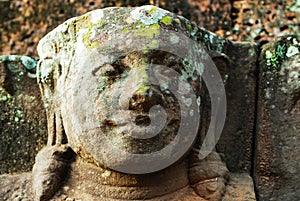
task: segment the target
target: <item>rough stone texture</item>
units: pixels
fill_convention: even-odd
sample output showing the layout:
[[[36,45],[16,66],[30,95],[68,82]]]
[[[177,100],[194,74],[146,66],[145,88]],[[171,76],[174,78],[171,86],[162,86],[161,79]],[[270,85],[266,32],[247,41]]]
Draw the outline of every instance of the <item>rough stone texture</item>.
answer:
[[[183,185],[177,191],[164,196],[155,198],[149,200],[156,201],[176,201],[180,200],[185,201],[214,201],[220,199],[215,199],[216,193],[221,191],[215,189],[222,187],[225,194],[225,186],[221,185],[224,178],[229,181],[226,187],[226,193],[222,200],[228,201],[237,200],[235,201],[246,200],[256,200],[254,192],[252,179],[246,174],[230,174],[230,177],[216,153],[212,153],[209,160],[201,161],[200,167],[204,165],[204,169],[200,168],[201,176],[204,180],[198,183],[198,191],[205,195],[206,199],[198,196],[192,188],[187,185],[186,171],[182,171],[181,167],[186,165],[186,163],[176,165],[170,170],[166,172],[154,173],[147,176],[141,176],[137,175],[133,177],[97,167],[91,164],[85,162],[78,158],[72,163],[68,178],[61,189],[55,194],[51,201],[64,200],[79,200],[86,201],[99,199],[99,196],[102,196],[101,200],[106,201],[111,201],[112,199],[106,198],[107,194],[116,198],[121,195],[127,195],[127,197],[135,197],[146,198],[149,194],[147,190],[155,188],[158,195],[160,191],[165,191],[173,185]],[[0,196],[5,200],[9,200],[13,201],[22,200],[29,201],[33,200],[33,196],[31,188],[32,182],[31,174],[27,173],[16,175],[0,175],[0,182],[1,186],[0,191]],[[160,178],[167,173],[168,177],[163,180]],[[138,185],[147,183],[146,187],[142,188]],[[189,170],[194,172],[193,168],[198,169],[196,165]],[[192,182],[197,183],[197,181],[190,178]],[[216,170],[212,173],[211,169]],[[112,181],[108,178],[114,178]],[[218,171],[221,167],[222,171]],[[128,186],[125,188],[120,186]]]
[[[194,188],[198,195],[208,200],[222,200],[226,190],[226,185],[229,178],[229,172],[225,164],[221,160],[220,156],[216,152],[212,152],[203,160],[199,160],[197,155],[191,156],[190,160],[189,177],[190,185]]]
[[[106,0],[91,0],[87,1],[83,0],[77,1],[64,1],[60,0],[56,1],[47,0],[42,4],[37,0],[28,1],[26,0],[18,0],[14,1],[0,1],[0,7],[4,17],[0,19],[0,36],[2,43],[0,46],[0,54],[22,54],[32,56],[37,56],[36,47],[40,38],[61,23],[69,18],[83,14],[94,9],[115,6],[119,7],[123,6],[132,7],[146,5],[156,5],[175,13],[183,16],[195,22],[211,31],[215,31],[219,30],[219,34],[229,30],[231,26],[230,11],[231,5],[228,0],[216,0],[212,2],[208,0],[203,1],[193,0],[176,1],[154,0],[125,1],[121,0],[112,1]]]
[[[20,201],[18,200],[26,201],[30,201],[34,200],[33,195],[31,189],[32,182],[31,181],[31,173],[20,173],[22,174],[15,175],[3,174],[5,175],[0,175],[0,186],[1,184],[0,193],[1,199],[5,201]]]
[[[217,57],[214,60],[224,80],[227,99],[227,115],[225,125],[221,136],[217,146],[217,150],[225,161],[230,171],[239,172],[248,172],[250,175],[253,154],[252,145],[254,133],[255,110],[256,98],[256,83],[257,77],[256,66],[256,62],[258,54],[256,45],[249,43],[230,43],[225,46],[223,51],[227,56],[229,60],[229,65],[222,65],[222,60],[218,61]]]
[[[38,51],[41,58],[38,71],[42,74],[38,77],[46,107],[50,140],[48,144],[62,143],[63,134],[65,133],[69,144],[76,153],[96,164],[117,166],[128,159],[124,151],[132,153],[151,153],[159,150],[166,146],[173,139],[177,132],[180,119],[188,119],[189,125],[194,121],[199,122],[199,116],[192,116],[188,111],[194,108],[195,114],[201,105],[197,101],[199,94],[201,69],[194,66],[184,66],[183,60],[190,57],[185,55],[181,58],[173,52],[165,52],[174,47],[189,48],[183,46],[177,37],[185,35],[194,28],[200,32],[195,37],[202,38],[202,32],[195,25],[185,24],[190,22],[171,13],[153,6],[146,6],[138,8],[111,8],[95,10],[77,18],[70,19],[45,36],[38,45]],[[168,116],[166,126],[154,138],[135,140],[130,136],[133,132],[140,133],[146,133],[154,124],[147,126],[145,120],[152,118],[151,122],[160,117],[156,112],[154,117],[149,116],[150,108],[158,103],[164,108]],[[176,77],[170,78],[170,74],[154,72],[158,69],[149,66],[150,62],[157,65],[161,65],[173,72],[186,72],[179,75],[181,79],[193,79],[193,83],[181,86],[185,90],[178,90],[177,82],[175,82],[174,95],[167,93],[163,86],[170,87]],[[110,138],[112,143],[123,151],[116,156],[113,148],[105,139]],[[187,135],[181,135],[180,142],[188,141],[190,147],[194,143],[194,138],[190,142]],[[197,127],[190,126],[188,131],[197,135]],[[159,39],[167,37],[167,49],[162,49],[164,41]],[[195,90],[195,98],[190,98],[189,90]],[[159,83],[154,84],[156,78],[153,73],[159,74]],[[185,103],[187,99],[191,100],[191,104]],[[141,116],[144,120],[137,122]],[[176,98],[184,97],[183,101]],[[173,34],[179,32],[179,36]],[[180,114],[181,110],[186,112]],[[183,124],[187,123],[182,120]]]
[[[218,146],[219,151],[224,154],[225,161],[229,164],[229,169],[236,171],[243,171],[245,170],[249,172],[251,164],[252,140],[254,122],[255,100],[256,79],[255,76],[255,66],[257,55],[255,46],[249,43],[239,44],[235,44],[225,40],[212,34],[199,29],[194,38],[206,46],[222,74],[226,87],[228,99],[228,112],[226,125],[222,137]],[[51,60],[47,51],[44,54],[43,46],[55,46],[58,54],[64,56],[67,50],[69,54],[73,54],[72,49],[76,44],[66,44],[62,42],[63,38],[59,39],[61,33],[60,30],[69,29],[68,33],[74,31],[79,34],[80,29],[89,28],[84,26],[80,27],[83,21],[89,18],[89,14],[88,16],[70,20],[62,26],[45,37],[39,44],[41,55],[46,55],[47,61]],[[105,28],[108,30],[115,29],[115,33],[120,30],[135,31],[132,27],[127,27],[128,25],[124,24],[123,27]],[[97,46],[97,42],[89,43],[85,41],[84,34],[82,39],[91,50]],[[50,96],[58,96],[68,93],[60,92],[56,95],[54,93]],[[57,38],[58,40],[50,44],[47,43],[53,39],[50,38]],[[78,52],[81,55],[86,54],[86,57],[90,56],[82,50]],[[107,36],[102,39],[101,44],[109,38]],[[227,60],[223,58],[222,53],[228,56]],[[76,30],[72,30],[73,24],[76,24]],[[66,34],[65,38],[69,37],[73,40],[71,35]],[[133,55],[132,60],[140,60]],[[237,104],[239,108],[237,113],[230,111],[236,111]],[[116,22],[110,22],[114,25],[119,23],[116,19]],[[84,154],[79,146],[75,149],[81,150],[81,154]],[[81,38],[79,38],[78,43],[81,43]],[[120,47],[122,47],[121,42],[118,42]],[[162,54],[159,58],[165,58]],[[124,60],[126,64],[131,62]],[[45,84],[45,90],[49,87]],[[168,62],[163,65],[169,66]],[[76,63],[84,62],[85,58],[83,61],[79,61]],[[154,29],[150,27],[152,33]],[[208,104],[206,108],[211,108]],[[76,59],[81,58],[77,55]],[[62,68],[68,68],[66,65]],[[49,103],[49,109],[52,103]],[[125,19],[126,15],[122,14]],[[240,85],[244,85],[243,89]],[[133,27],[136,25],[129,25]],[[68,136],[70,138],[77,138]],[[219,57],[217,53],[219,51]],[[60,64],[54,64],[58,66]],[[65,120],[67,123],[69,120]]]
[[[1,52],[0,54],[21,54],[31,56],[37,56],[36,48],[37,44],[41,37],[61,23],[71,17],[82,14],[92,9],[99,8],[101,1],[94,2],[90,4],[88,1],[53,1],[49,0],[41,2],[37,0],[30,1],[24,0],[19,0],[15,1],[0,1],[0,7],[3,13],[3,16],[0,20],[0,34],[2,43],[0,46]]]
[[[232,28],[232,20],[231,15],[232,5],[231,1],[227,0],[187,0],[186,2],[181,0],[188,6],[189,9],[184,10],[182,6],[177,6],[179,11],[181,11],[182,15],[194,22],[201,27],[203,27],[206,29],[226,38],[228,37]],[[168,7],[165,8],[168,9]]]
[[[256,199],[256,197],[254,191],[254,186],[252,178],[247,174],[244,173],[240,174],[235,173],[231,173],[230,176],[230,178],[226,187],[226,193],[223,199],[223,201],[239,201],[243,200],[248,201],[255,201]]]
[[[103,7],[112,6],[132,6],[151,5],[155,5],[179,15],[181,15],[195,23],[199,26],[223,36],[225,35],[225,32],[230,30],[232,26],[231,17],[231,2],[228,0],[175,0],[171,1],[157,0],[139,0],[141,1],[131,0],[127,1],[121,0],[112,1],[108,0],[103,0]]]
[[[225,187],[222,180],[226,178],[229,182],[226,187],[226,193],[222,200],[228,201],[233,200],[239,201],[242,200],[255,200],[252,179],[246,174],[231,174],[230,177],[226,168],[219,159],[220,159],[216,153],[212,153],[207,160],[201,161],[201,165],[204,169],[200,168],[201,176],[204,180],[198,183],[197,187],[198,193],[202,192],[202,199],[188,184],[186,172],[181,167],[186,167],[187,163],[179,163],[166,171],[162,171],[150,174],[146,176],[140,175],[131,176],[122,174],[101,168],[85,162],[78,157],[72,164],[67,179],[63,184],[63,186],[54,196],[50,201],[67,200],[79,200],[84,201],[97,200],[100,196],[103,201],[119,200],[118,197],[125,196],[129,199],[121,199],[124,200],[133,200],[129,198],[135,197],[135,200],[145,200],[150,194],[148,193],[154,189],[156,193],[165,192],[173,186],[180,186],[177,191],[166,195],[146,200],[157,201],[176,201],[180,200],[185,201],[212,201],[221,200],[216,193],[221,192],[218,188],[222,188],[225,194]],[[4,175],[0,176],[0,196],[6,200],[16,201],[21,200],[29,201],[33,200],[31,187],[32,183],[32,178],[29,172],[17,175]],[[198,167],[194,166],[189,170],[194,171]],[[115,199],[107,198],[107,196],[116,198]],[[190,178],[195,183],[199,182]],[[217,171],[211,172],[212,169]]]
[[[132,200],[132,196],[137,198],[133,200],[144,200],[150,195],[149,192],[156,188],[158,194],[169,188],[171,183],[171,185],[184,184],[176,192],[146,200],[157,201],[176,201],[180,200],[185,201],[207,201],[196,194],[191,187],[187,186],[187,180],[183,177],[178,177],[178,174],[186,177],[186,172],[178,171],[182,165],[176,166],[171,170],[150,174],[147,177],[138,175],[132,177],[128,175],[121,174],[100,168],[85,162],[78,158],[72,165],[69,175],[68,183],[63,185],[60,191],[58,191],[50,201],[73,200],[89,201],[92,200],[99,200],[99,196],[104,201],[115,201],[120,200],[118,197],[125,197],[129,198],[121,200]],[[5,200],[18,201],[16,200],[32,201],[33,199],[31,187],[32,179],[30,173],[24,173],[16,176],[10,175],[4,175],[0,176],[0,182],[1,186],[0,191],[0,196]],[[164,180],[160,179],[168,173],[168,179]],[[139,187],[139,185],[147,184],[145,187]],[[115,179],[113,180],[108,180],[109,176]],[[107,196],[115,198],[108,198]]]
[[[2,62],[0,65],[0,162],[0,174],[21,171],[29,171],[32,167],[36,153],[45,145],[47,132],[45,112],[38,86],[36,80],[28,77],[27,72],[20,62],[9,62],[11,63]],[[8,69],[14,69],[14,72]]]
[[[300,4],[298,0],[289,0],[285,1],[279,0],[263,0],[259,1],[249,0],[237,0],[233,1],[231,16],[232,14],[233,27],[231,32],[228,36],[228,39],[234,40],[249,41],[260,41],[266,42],[273,38],[277,36],[281,36],[288,33],[291,34],[296,34],[300,31],[299,27],[300,21]]]
[[[42,4],[37,0],[15,0],[13,1],[0,1],[0,8],[2,12],[2,16],[0,20],[0,37],[2,42],[0,45],[0,54],[22,54],[32,56],[37,56],[36,47],[40,38],[61,23],[71,17],[77,16],[94,9],[110,6],[127,6],[156,5],[185,17],[197,23],[198,25],[229,39],[236,40],[261,41],[265,41],[276,36],[281,32],[290,33],[295,33],[299,32],[299,2],[297,7],[297,0],[291,0],[284,2],[280,0],[276,1],[261,1],[258,2],[250,0],[239,1],[235,0],[231,1],[227,0],[184,0],[180,1],[152,0],[141,0],[137,1],[127,0],[83,0],[77,1],[71,0],[67,1],[59,0],[55,1],[47,0]]]
[[[224,79],[227,93],[228,103],[228,111],[232,111],[228,115],[226,125],[218,146],[218,151],[224,154],[224,158],[227,163],[230,170],[239,171],[244,170],[248,171],[250,168],[252,135],[253,129],[255,90],[255,62],[256,52],[254,45],[245,43],[246,44],[239,44],[225,43],[223,47],[219,47],[218,41],[214,41],[216,47],[212,47],[212,50],[222,50],[229,58],[230,67],[221,63],[227,63],[220,59],[216,58],[214,62],[219,62],[218,67],[221,72]],[[240,110],[236,110],[237,105],[239,105]],[[242,56],[235,53],[240,53],[245,54]]]
[[[250,1],[231,1],[233,8],[232,13],[227,15],[226,12],[230,7],[227,1],[213,1],[211,5],[206,5],[208,1],[189,1],[187,5],[185,1],[179,2],[149,1],[152,4],[159,4],[170,10],[188,17],[192,13],[193,20],[197,22],[199,12],[197,7],[194,11],[191,5],[198,7],[204,12],[219,14],[218,17],[211,17],[206,14],[200,15],[198,24],[203,22],[204,26],[210,26],[210,30],[215,30],[216,26],[220,26],[222,19],[225,26],[229,21],[228,16],[233,15],[237,17],[234,23],[235,27],[232,33],[225,33],[230,38],[236,40],[240,39],[264,41],[284,32],[299,32],[299,13],[296,1],[276,2],[261,1],[257,4]],[[106,1],[70,1],[67,7],[63,2],[53,1],[46,2],[46,7],[34,1],[9,1],[0,3],[4,15],[0,24],[2,47],[2,53],[23,53],[36,56],[35,47],[41,35],[47,32],[66,19],[72,16],[83,13],[90,9],[104,5],[113,4],[117,6],[130,4],[141,5],[148,1],[116,1],[112,2]],[[266,200],[270,197],[276,201],[276,195],[283,199],[297,199],[292,193],[299,192],[297,176],[294,172],[299,170],[297,164],[299,164],[297,146],[293,148],[293,142],[299,142],[297,136],[288,133],[288,137],[269,134],[279,132],[275,127],[286,123],[276,117],[277,113],[270,112],[278,103],[276,98],[269,107],[267,103],[259,108],[259,118],[258,125],[259,135],[257,141],[256,162],[255,171],[257,188],[261,198]],[[251,155],[252,129],[253,117],[251,109],[255,106],[251,103],[254,99],[253,92],[253,70],[250,65],[246,72],[241,68],[241,73],[230,72],[233,68],[249,62],[253,63],[253,56],[254,52],[250,53],[254,48],[246,45],[237,44],[238,52],[234,47],[232,52],[236,51],[233,56],[228,55],[231,64],[229,70],[227,65],[218,65],[226,82],[226,89],[232,91],[239,89],[241,85],[246,86],[248,92],[238,91],[230,94],[229,103],[230,111],[234,110],[238,113],[235,106],[245,101],[246,96],[251,98],[246,100],[247,107],[241,106],[243,113],[241,122],[237,114],[233,112],[229,114],[224,132],[218,146],[218,150],[221,151],[231,170],[244,170],[249,171]],[[281,62],[280,52],[285,51],[281,44],[279,49],[273,49],[263,64],[270,69],[276,69]],[[262,91],[262,86],[269,85],[275,80],[267,74],[267,79],[260,79],[260,98],[263,93],[272,96],[274,87],[266,87],[266,91]],[[292,103],[299,98],[297,89],[294,97],[285,102],[281,101],[279,105],[289,105],[296,114],[299,103]],[[278,130],[285,129],[296,128],[299,121],[297,117],[287,117],[286,124]],[[18,120],[22,115],[18,106],[16,111],[13,107],[10,112],[9,125],[15,125],[14,120]],[[235,54],[250,47],[249,54],[245,53],[246,60]],[[1,90],[1,100],[7,103],[11,98]],[[4,154],[9,153],[5,147],[14,147],[17,143],[12,142],[10,137],[9,146],[2,146]],[[8,85],[5,78],[2,67],[0,77],[2,84]],[[8,171],[18,171],[21,167],[31,167],[26,165],[15,166]],[[213,18],[218,22],[211,25],[204,23]],[[18,124],[17,129],[28,125],[25,120],[24,125]],[[45,13],[56,13],[47,17],[45,22]],[[284,69],[292,65],[287,60]],[[274,146],[279,141],[283,148]],[[289,197],[282,196],[285,189]],[[224,34],[227,26],[224,29],[217,33]],[[285,94],[275,95],[284,99]],[[44,118],[37,118],[38,121],[45,121]],[[231,77],[237,78],[240,82],[236,82]],[[277,122],[270,125],[264,122],[273,122]],[[19,17],[19,13],[23,13],[23,18]],[[22,154],[20,158],[28,160]],[[7,171],[7,165],[1,163]],[[9,127],[1,125],[0,129]],[[242,122],[248,123],[245,128]],[[229,126],[231,121],[235,126]],[[29,161],[33,161],[32,154]],[[284,182],[288,184],[284,189]],[[289,88],[280,88],[284,91]],[[244,82],[243,77],[249,81]],[[221,57],[220,62],[225,61]],[[29,86],[27,82],[23,86]],[[238,135],[239,131],[243,135]],[[35,150],[30,147],[30,151]],[[276,50],[279,54],[274,53]],[[232,153],[236,154],[231,157]],[[176,5],[180,5],[179,9]],[[252,38],[248,38],[249,34]]]
[[[187,162],[179,163],[168,170],[164,170],[146,175],[124,175],[114,171],[106,170],[84,162],[79,158],[72,166],[72,170],[67,184],[62,188],[62,192],[58,192],[56,196],[65,196],[77,199],[84,199],[83,194],[94,199],[101,197],[105,200],[115,199],[119,200],[123,199],[128,200],[171,200],[200,200],[200,201],[204,200],[197,195],[188,185],[187,172],[181,167],[187,167]],[[175,186],[176,192],[170,192],[170,189],[174,189]],[[91,178],[84,180],[81,178]],[[160,196],[165,194],[167,196]]]
[[[300,199],[300,139],[300,67],[300,38],[295,36],[289,36],[280,38],[268,44],[264,45],[260,57],[259,92],[257,122],[257,134],[255,156],[255,166],[253,171],[259,200],[287,200],[296,201]]]
[[[53,199],[60,200],[64,196],[78,197],[82,199],[94,199],[100,196],[106,200],[117,199],[139,200],[143,199],[164,200],[209,200],[214,201],[221,200],[225,193],[228,176],[228,170],[217,153],[213,152],[204,161],[193,157],[189,164],[184,158],[189,152],[182,153],[180,160],[163,170],[153,173],[137,175],[133,174],[125,174],[104,168],[108,161],[117,164],[128,163],[130,158],[117,158],[114,154],[106,156],[104,152],[114,151],[103,141],[99,141],[107,132],[114,145],[134,153],[148,153],[168,143],[178,123],[176,112],[178,108],[174,99],[163,87],[156,89],[148,83],[152,78],[147,69],[146,61],[150,61],[155,64],[160,63],[169,67],[167,73],[174,69],[181,73],[181,77],[188,80],[198,97],[201,90],[199,77],[202,73],[201,66],[188,65],[185,61],[190,57],[178,58],[166,52],[171,51],[170,46],[164,53],[156,50],[162,47],[159,39],[163,38],[176,49],[178,43],[181,48],[199,48],[195,46],[183,46],[175,33],[187,36],[202,44],[220,66],[228,67],[231,59],[221,52],[230,51],[231,43],[192,24],[186,19],[154,7],[148,6],[134,9],[116,8],[93,11],[77,18],[72,18],[58,27],[42,39],[39,44],[38,50],[41,57],[38,67],[38,79],[47,113],[48,127],[48,146],[39,153],[33,171],[33,189],[36,200],[48,200],[54,193],[62,179],[62,175],[67,166],[63,155],[56,147],[64,147],[66,142],[77,153],[78,159],[71,168],[75,173],[71,171],[61,190]],[[164,135],[162,139],[149,138],[150,143],[138,143],[134,140],[130,141],[115,134],[119,123],[119,118],[136,118],[139,113],[147,114],[151,106],[158,103],[162,104],[170,115],[166,121],[170,121],[159,134]],[[133,39],[139,46],[141,52],[128,50],[128,41]],[[172,89],[180,91],[180,97],[185,96],[190,89],[183,85]],[[116,40],[113,34],[120,36],[123,32],[132,34],[124,40]],[[134,127],[125,122],[127,133],[139,125],[136,120]],[[133,95],[127,90],[127,82],[136,87]],[[196,109],[200,107],[199,103],[193,99],[191,104],[184,103],[180,106],[195,104]],[[195,118],[191,113],[181,113],[181,118],[188,116]],[[168,74],[161,74],[160,80],[164,81]],[[94,172],[101,176],[92,177],[87,175]],[[129,94],[129,109],[126,105],[126,98]],[[120,107],[117,112],[112,110],[112,106]],[[120,100],[122,105],[110,104]],[[115,97],[120,90],[126,93]],[[105,62],[106,54],[112,61]],[[210,57],[201,54],[203,60]],[[163,35],[164,30],[168,30],[167,35]],[[88,179],[83,181],[78,175]],[[139,120],[143,125],[145,120]],[[212,67],[205,66],[205,70]],[[160,98],[164,92],[164,99]],[[171,30],[176,30],[172,35]],[[144,134],[144,130],[138,130]],[[151,40],[150,44],[147,39]]]
[[[65,146],[55,146],[53,147],[47,146],[44,148],[37,154],[35,163],[32,170],[32,186],[34,198],[36,200],[48,200],[53,197],[53,196],[61,187],[67,174],[68,174],[70,168],[70,164],[75,156],[73,151],[69,147],[64,145]]]

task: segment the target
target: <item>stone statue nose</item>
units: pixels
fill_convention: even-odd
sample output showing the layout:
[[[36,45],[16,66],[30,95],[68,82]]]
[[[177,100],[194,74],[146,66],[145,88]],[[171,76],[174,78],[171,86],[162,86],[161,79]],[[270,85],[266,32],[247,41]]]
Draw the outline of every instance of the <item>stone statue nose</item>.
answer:
[[[154,86],[150,86],[147,90],[142,90],[144,91],[139,90],[135,91],[129,101],[129,109],[132,110],[140,111],[145,112],[149,112],[150,108],[155,105],[159,105],[163,106],[165,102],[164,99],[163,95],[159,89]]]

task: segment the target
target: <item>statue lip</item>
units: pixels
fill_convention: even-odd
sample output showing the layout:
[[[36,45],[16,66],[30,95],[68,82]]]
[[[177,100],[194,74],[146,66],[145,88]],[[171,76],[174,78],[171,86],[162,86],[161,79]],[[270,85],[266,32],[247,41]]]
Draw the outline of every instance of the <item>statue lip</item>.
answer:
[[[108,132],[114,129],[117,129],[119,134],[125,137],[130,137],[138,139],[148,139],[154,137],[161,132],[161,130],[167,125],[160,126],[148,124],[149,125],[137,125],[135,121],[131,121],[118,123],[112,120],[105,120],[103,124],[102,124],[100,128],[103,129],[104,132]],[[150,118],[148,117],[150,122],[151,122]]]
[[[107,118],[102,121],[102,125],[117,126],[121,126],[126,125],[126,124],[135,122],[138,127],[139,125],[139,123],[147,122],[151,121],[151,118],[157,118],[155,117],[159,115],[155,112],[151,114],[148,112],[132,110],[118,110],[109,118]],[[148,123],[146,126],[149,125]]]
[[[104,123],[104,127],[106,124],[107,126],[118,127],[116,126],[120,127],[128,125],[133,124],[136,126],[143,127],[149,126],[151,122],[149,115],[137,115],[135,118],[135,120],[126,121],[118,122],[115,121],[110,119],[109,120],[105,120],[103,124],[102,122],[102,126]]]

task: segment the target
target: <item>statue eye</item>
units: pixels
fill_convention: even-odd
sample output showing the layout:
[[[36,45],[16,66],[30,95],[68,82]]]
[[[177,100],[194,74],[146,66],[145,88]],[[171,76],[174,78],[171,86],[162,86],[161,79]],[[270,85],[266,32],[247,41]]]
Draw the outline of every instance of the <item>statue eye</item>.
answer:
[[[113,65],[109,63],[105,63],[102,67],[100,67],[99,71],[101,76],[110,76],[114,74],[115,70],[114,66]]]
[[[119,62],[116,62],[112,63],[106,63],[101,66],[98,67],[93,70],[92,73],[95,76],[99,76],[114,77],[116,78],[121,76],[128,68],[121,63]]]
[[[106,76],[113,77],[117,77],[121,76],[121,75],[125,70],[126,69],[123,65],[116,62],[109,64],[105,64],[107,65],[105,69],[103,70],[105,71],[104,74]]]
[[[105,76],[109,77],[109,79],[115,80],[126,77],[128,74],[128,72],[130,69],[129,65],[125,62],[123,58],[121,58],[115,61],[116,62],[105,64],[108,65],[105,69],[106,69],[104,75]]]

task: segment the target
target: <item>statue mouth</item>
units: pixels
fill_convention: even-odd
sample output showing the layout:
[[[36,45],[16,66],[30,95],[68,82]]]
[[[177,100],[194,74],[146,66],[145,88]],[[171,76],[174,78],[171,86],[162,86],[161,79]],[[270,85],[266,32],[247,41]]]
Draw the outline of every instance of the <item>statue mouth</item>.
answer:
[[[148,139],[153,137],[158,134],[170,125],[171,120],[176,119],[176,116],[168,114],[168,108],[166,111],[161,105],[152,106],[148,112],[141,111],[127,110],[119,110],[117,114],[114,114],[110,119],[106,119],[102,122],[101,127],[103,132],[109,132],[113,130],[120,134],[124,134],[125,136],[130,137],[141,139]]]
[[[141,114],[129,115],[130,116],[126,118],[127,115],[125,114],[121,116],[124,118],[118,118],[119,115],[115,115],[115,118],[107,119],[102,122],[101,127],[102,128],[107,128],[112,127],[110,128],[116,127],[120,127],[125,126],[129,124],[134,124],[135,126],[144,127],[149,126],[151,123],[151,118],[148,113],[147,115],[145,112],[145,114]],[[133,113],[135,112],[131,112],[129,113]]]
[[[123,150],[135,153],[141,153],[157,151],[161,149],[172,141],[176,136],[177,130],[179,126],[180,118],[178,119],[173,116],[167,115],[167,113],[162,114],[154,113],[139,112],[130,110],[125,111],[120,111],[108,119],[103,120],[100,128],[104,136],[115,146]]]

